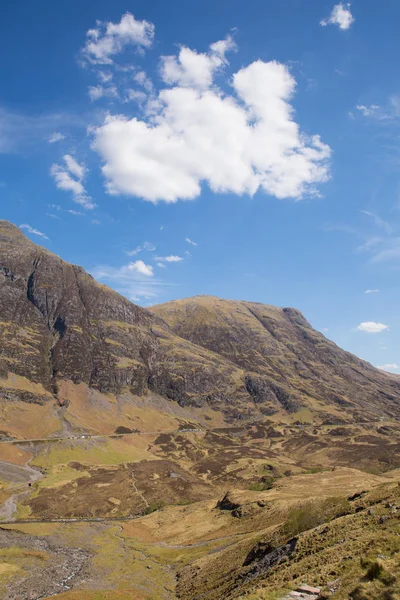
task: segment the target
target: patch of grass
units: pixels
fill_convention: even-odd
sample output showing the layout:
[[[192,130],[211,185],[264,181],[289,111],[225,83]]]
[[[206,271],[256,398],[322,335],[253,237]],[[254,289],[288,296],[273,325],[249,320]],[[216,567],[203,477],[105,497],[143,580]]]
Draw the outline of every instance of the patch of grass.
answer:
[[[60,465],[66,465],[71,462],[77,462],[94,466],[101,465],[117,465],[129,462],[136,462],[143,459],[144,452],[124,442],[124,439],[108,439],[105,441],[80,440],[70,441],[60,441],[48,446],[45,452],[41,453],[32,460],[32,465],[38,466],[52,473],[55,466]],[[145,458],[149,458],[146,453]]]
[[[5,548],[0,548],[0,562],[16,559],[22,559],[29,558],[38,559],[42,561],[48,560],[48,554],[43,551],[31,550],[23,548],[16,546]]]
[[[150,504],[146,509],[144,514],[147,515],[152,514],[152,513],[162,509],[165,505],[165,503],[161,501],[157,501]]]
[[[249,490],[252,491],[265,491],[271,489],[272,489],[273,486],[275,481],[274,477],[270,476],[264,476],[261,481],[257,482],[254,483],[249,486]]]
[[[58,487],[82,477],[86,476],[90,476],[87,471],[80,471],[76,470],[65,464],[55,465],[52,470],[51,474],[49,474],[41,481],[37,484],[38,488],[49,487]]]
[[[351,505],[346,499],[333,497],[316,502],[309,502],[301,508],[294,508],[290,510],[286,521],[282,529],[283,534],[288,537],[293,537],[301,533],[314,528],[324,523],[328,522],[334,518],[351,512]]]
[[[21,532],[33,536],[45,536],[54,534],[61,527],[61,523],[31,523],[27,524],[15,524],[1,525],[2,529]]]
[[[21,504],[17,506],[17,510],[14,516],[16,520],[23,520],[28,519],[31,515],[32,512],[30,506]]]
[[[114,590],[100,591],[89,591],[85,590],[81,591],[77,590],[58,594],[53,597],[60,600],[149,600],[149,596],[139,594],[134,591],[118,591]]]
[[[320,466],[314,466],[316,467],[311,467],[307,469],[304,473],[305,474],[315,474],[323,472],[327,470],[327,468]]]

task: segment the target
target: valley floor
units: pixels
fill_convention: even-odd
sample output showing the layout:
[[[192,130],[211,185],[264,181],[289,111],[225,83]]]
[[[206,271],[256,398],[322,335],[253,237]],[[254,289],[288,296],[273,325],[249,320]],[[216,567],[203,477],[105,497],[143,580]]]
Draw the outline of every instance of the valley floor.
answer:
[[[398,599],[397,577],[400,573],[400,426],[393,422],[326,426],[262,423],[210,430],[182,421],[176,430],[117,435],[33,441],[6,441],[0,445],[0,597],[4,600],[37,600],[54,597],[64,600],[220,600],[224,599],[279,600],[303,584],[320,587],[322,596],[340,600]]]

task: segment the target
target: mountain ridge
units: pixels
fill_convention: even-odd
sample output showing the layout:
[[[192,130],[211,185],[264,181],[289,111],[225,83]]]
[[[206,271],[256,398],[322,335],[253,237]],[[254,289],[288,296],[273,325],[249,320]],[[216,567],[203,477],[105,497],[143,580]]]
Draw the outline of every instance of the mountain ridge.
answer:
[[[373,419],[384,415],[398,418],[400,411],[397,400],[400,394],[400,382],[341,349],[312,328],[301,312],[293,308],[280,308],[253,302],[224,300],[211,296],[199,296],[155,306],[148,310],[140,307],[98,282],[81,267],[67,263],[54,254],[30,241],[17,227],[6,221],[0,221],[0,374],[2,395],[25,402],[44,403],[54,397],[60,405],[68,404],[68,396],[58,394],[65,381],[107,394],[119,395],[125,393],[144,398],[154,395],[176,402],[182,406],[209,407],[220,412],[230,421],[306,412],[309,419],[360,420],[361,416]],[[36,389],[20,389],[10,386],[10,377],[25,377]]]

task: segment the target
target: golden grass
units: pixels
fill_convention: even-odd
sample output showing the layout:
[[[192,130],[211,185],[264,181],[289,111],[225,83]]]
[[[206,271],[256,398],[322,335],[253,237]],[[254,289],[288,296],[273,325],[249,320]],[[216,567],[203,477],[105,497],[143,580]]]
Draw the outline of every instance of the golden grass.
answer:
[[[105,591],[93,591],[83,590],[81,591],[77,590],[58,594],[52,597],[62,600],[152,600],[148,595],[144,595],[135,591],[126,590],[122,591],[111,590]]]
[[[10,434],[18,439],[37,439],[53,436],[60,428],[60,422],[54,411],[54,399],[50,400],[43,405],[31,404],[20,401],[14,401],[10,402],[0,398],[0,421],[7,424],[7,430]]]
[[[25,465],[27,461],[31,459],[33,455],[29,450],[20,447],[15,444],[9,443],[0,443],[0,460],[12,463],[21,466]]]
[[[44,469],[50,473],[49,481],[51,486],[63,480],[64,473],[67,479],[72,476],[72,469],[69,471],[60,469],[60,465],[67,465],[71,462],[78,462],[83,464],[96,466],[107,465],[117,465],[129,462],[136,462],[142,460],[149,459],[158,460],[154,456],[125,442],[124,438],[119,439],[105,438],[106,439],[84,440],[76,440],[72,441],[64,440],[55,442],[46,446],[46,448],[32,460],[32,465],[40,467]],[[42,486],[48,484],[46,479],[41,482]]]
[[[61,523],[34,523],[24,524],[1,524],[2,529],[8,529],[6,530],[21,532],[31,536],[48,536],[52,535],[58,531],[61,527]]]
[[[9,371],[7,379],[0,379],[0,387],[26,391],[39,395],[44,396],[52,397],[51,393],[44,388],[42,384],[35,383],[24,377],[13,373]]]

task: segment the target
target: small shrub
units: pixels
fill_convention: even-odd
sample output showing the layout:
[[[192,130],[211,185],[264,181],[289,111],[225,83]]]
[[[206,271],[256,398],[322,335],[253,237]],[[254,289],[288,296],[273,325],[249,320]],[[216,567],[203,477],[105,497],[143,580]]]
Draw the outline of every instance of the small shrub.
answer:
[[[157,501],[159,502],[154,502],[149,505],[145,510],[144,514],[147,515],[152,514],[152,513],[162,509],[165,505],[165,503],[161,501]]]
[[[366,570],[365,579],[371,581],[378,580],[386,586],[392,586],[396,581],[396,577],[388,571],[380,561],[361,558],[360,564],[362,568]]]
[[[366,578],[371,581],[376,580],[374,579],[379,579],[382,577],[384,570],[383,566],[380,562],[376,561],[375,561],[370,564],[370,565],[367,570],[366,574]]]

